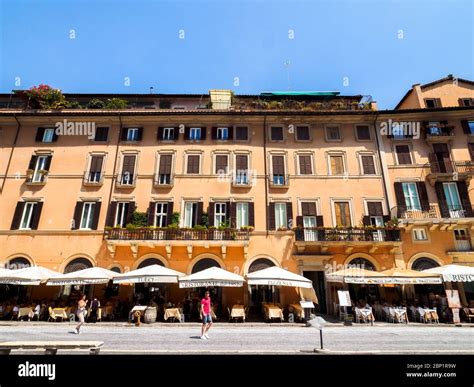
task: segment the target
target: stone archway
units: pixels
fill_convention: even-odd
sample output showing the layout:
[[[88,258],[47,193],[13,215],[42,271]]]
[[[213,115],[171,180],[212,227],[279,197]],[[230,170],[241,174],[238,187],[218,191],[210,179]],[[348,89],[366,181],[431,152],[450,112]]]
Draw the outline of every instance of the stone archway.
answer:
[[[261,270],[271,267],[275,266],[274,262],[269,259],[265,258],[258,258],[251,263],[248,270],[248,273],[250,273]]]
[[[349,267],[354,266],[367,270],[376,271],[375,265],[372,262],[365,258],[359,257],[351,260],[348,264]]]
[[[65,274],[94,267],[92,263],[89,259],[80,257],[81,258],[76,258],[69,262],[66,266],[64,270]]]
[[[158,258],[148,258],[139,263],[138,267],[137,265],[137,269],[140,269],[148,266],[155,265],[155,264],[158,265],[165,267],[165,264]]]
[[[212,267],[219,267],[220,269],[221,265],[215,259],[211,258],[202,258],[194,264],[192,268],[191,273],[195,273],[209,268]]]
[[[426,270],[429,269],[440,266],[436,261],[430,258],[426,257],[420,257],[415,260],[412,264],[412,269],[418,271]]]
[[[32,264],[29,259],[21,256],[19,256],[9,260],[7,264],[7,267],[12,270],[26,268],[32,266]]]

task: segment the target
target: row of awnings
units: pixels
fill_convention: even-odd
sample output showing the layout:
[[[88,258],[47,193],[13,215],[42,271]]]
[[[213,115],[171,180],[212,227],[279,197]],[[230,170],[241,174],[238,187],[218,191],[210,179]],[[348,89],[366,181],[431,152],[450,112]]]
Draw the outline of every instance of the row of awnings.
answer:
[[[410,284],[440,284],[443,282],[467,282],[474,281],[474,267],[451,264],[421,271],[417,271],[408,269],[394,268],[380,272],[368,270],[356,267],[352,267],[334,272],[326,275],[327,282],[355,284],[374,284],[378,285],[391,284],[399,285]]]

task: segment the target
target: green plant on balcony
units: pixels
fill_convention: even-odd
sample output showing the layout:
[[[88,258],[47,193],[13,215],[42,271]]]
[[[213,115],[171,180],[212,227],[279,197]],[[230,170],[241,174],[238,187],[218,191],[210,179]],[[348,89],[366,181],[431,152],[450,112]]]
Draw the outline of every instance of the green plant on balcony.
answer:
[[[146,227],[147,225],[147,213],[143,212],[134,211],[131,217],[131,224],[138,227]]]
[[[242,231],[246,231],[251,232],[255,229],[254,228],[253,226],[243,226],[239,229]]]
[[[178,226],[180,222],[180,213],[178,212],[173,212],[172,216],[171,217],[171,221],[169,225],[169,226],[173,225],[174,226]]]
[[[67,102],[61,90],[52,88],[49,85],[41,84],[38,86],[34,86],[25,92],[26,95],[29,99],[28,106],[37,109],[60,109],[66,107]]]
[[[106,105],[106,103],[100,99],[94,98],[88,102],[87,107],[89,109],[104,109]]]
[[[389,220],[389,221],[385,223],[385,227],[388,229],[398,229],[400,224],[400,222],[398,218],[397,217],[393,217],[393,218]]]
[[[106,109],[123,109],[127,108],[128,104],[128,101],[118,98],[110,98],[112,99],[107,99],[107,100],[104,107]]]
[[[203,231],[207,230],[207,227],[203,225],[197,225],[193,226],[192,230],[197,231]]]
[[[79,103],[81,102],[75,101],[66,101],[65,106],[65,108],[72,109],[81,109],[84,107]]]
[[[129,231],[136,231],[138,228],[138,226],[134,224],[130,223],[129,222],[126,226],[126,230]]]
[[[209,219],[208,214],[207,212],[203,212],[201,218],[201,219],[200,225],[207,227],[209,224]]]

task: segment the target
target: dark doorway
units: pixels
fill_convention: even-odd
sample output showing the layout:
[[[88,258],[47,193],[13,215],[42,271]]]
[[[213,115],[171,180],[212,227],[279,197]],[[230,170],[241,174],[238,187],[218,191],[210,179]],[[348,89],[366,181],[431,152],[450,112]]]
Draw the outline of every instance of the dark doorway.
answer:
[[[249,315],[250,319],[259,319],[262,315],[263,310],[261,305],[264,303],[279,303],[280,297],[279,288],[265,285],[250,285],[249,304]],[[275,266],[271,260],[265,258],[261,258],[256,260],[249,266],[248,273],[251,273]]]
[[[304,271],[303,276],[311,280],[313,284],[313,289],[314,287],[318,300],[318,304],[314,306],[316,306],[315,311],[318,313],[325,314],[327,313],[326,296],[324,271]]]

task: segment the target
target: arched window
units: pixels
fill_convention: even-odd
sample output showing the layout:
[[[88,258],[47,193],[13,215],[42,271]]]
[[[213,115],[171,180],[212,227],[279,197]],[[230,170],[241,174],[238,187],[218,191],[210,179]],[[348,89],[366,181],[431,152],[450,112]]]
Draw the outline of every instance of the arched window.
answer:
[[[412,265],[412,269],[415,270],[420,271],[440,266],[439,265],[435,260],[425,257],[423,257],[421,258],[416,259]]]
[[[23,257],[17,257],[10,260],[9,260],[8,264],[8,268],[12,270],[21,269],[26,268],[31,266],[31,264],[29,260]]]
[[[272,267],[276,265],[270,260],[265,258],[260,258],[256,260],[249,266],[248,273],[250,273]]]
[[[138,265],[138,269],[153,265],[155,265],[156,264],[161,266],[165,266],[162,261],[156,258],[148,258],[143,261]]]
[[[214,259],[208,258],[204,258],[195,263],[195,264],[192,269],[192,273],[194,273],[207,269],[211,267],[219,267],[220,269],[220,264],[216,261]]]
[[[350,267],[354,267],[352,266],[362,269],[376,271],[374,264],[368,260],[369,259],[358,257],[360,258],[356,258],[352,259],[348,265]]]
[[[114,266],[110,268],[110,270],[117,273],[121,273],[121,271],[120,267],[116,266]]]
[[[85,258],[77,258],[68,263],[64,271],[65,274],[93,267],[92,263],[87,259]]]

